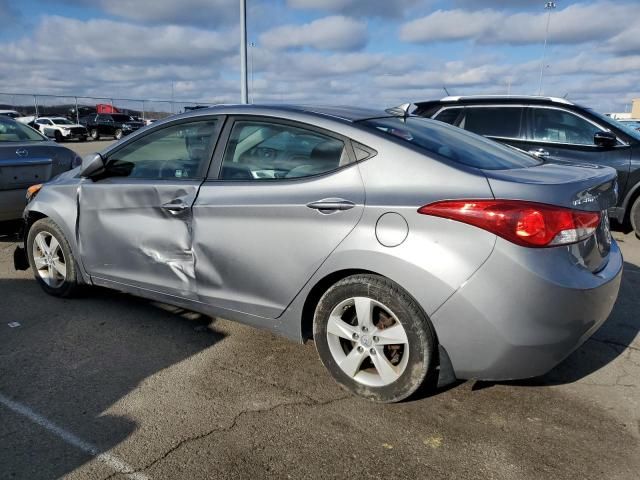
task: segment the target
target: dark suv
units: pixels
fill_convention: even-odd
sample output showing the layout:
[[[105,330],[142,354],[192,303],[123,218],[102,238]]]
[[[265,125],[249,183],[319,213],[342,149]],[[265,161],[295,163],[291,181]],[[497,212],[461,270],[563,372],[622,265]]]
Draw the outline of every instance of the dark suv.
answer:
[[[144,122],[135,121],[131,116],[123,114],[94,114],[80,118],[80,123],[86,127],[92,139],[97,140],[102,136],[112,136],[116,139],[120,139],[123,136],[131,133],[144,126]]]
[[[609,214],[620,222],[630,222],[636,233],[640,238],[640,133],[606,116],[562,98],[518,96],[470,96],[466,97],[446,97],[440,100],[415,103],[417,107],[412,113],[448,123],[520,149],[545,160],[607,165],[616,169],[618,173],[618,206],[610,210]]]

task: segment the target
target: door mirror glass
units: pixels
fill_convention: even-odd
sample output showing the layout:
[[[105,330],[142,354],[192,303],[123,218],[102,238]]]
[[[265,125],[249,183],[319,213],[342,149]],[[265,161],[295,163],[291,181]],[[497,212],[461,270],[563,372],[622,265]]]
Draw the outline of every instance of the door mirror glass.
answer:
[[[617,138],[614,133],[601,131],[594,134],[594,144],[601,147],[614,147],[617,143]]]
[[[84,178],[90,178],[95,175],[104,172],[104,168],[105,166],[103,156],[99,153],[94,153],[83,158],[81,166],[80,176]]]

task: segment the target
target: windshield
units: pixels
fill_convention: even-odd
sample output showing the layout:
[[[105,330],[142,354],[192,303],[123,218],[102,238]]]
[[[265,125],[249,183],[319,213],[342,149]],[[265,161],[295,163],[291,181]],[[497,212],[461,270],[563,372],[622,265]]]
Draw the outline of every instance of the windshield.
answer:
[[[54,124],[59,125],[72,125],[74,124],[70,121],[64,118],[53,118],[52,120]]]
[[[122,114],[114,114],[112,115],[111,115],[114,121],[121,122],[127,122],[132,121],[132,118],[130,116]]]
[[[395,117],[367,120],[363,124],[412,144],[428,152],[433,153],[459,163],[481,169],[495,170],[531,167],[541,164],[540,160],[480,136],[441,122],[415,117],[410,117],[405,119]]]
[[[0,142],[14,142],[37,141],[45,141],[46,138],[30,127],[4,116],[0,116]]]
[[[637,141],[640,141],[640,132],[636,130],[633,126],[618,121],[613,119],[612,118],[589,109],[590,113],[606,123],[607,125],[618,129],[623,131],[623,132]]]

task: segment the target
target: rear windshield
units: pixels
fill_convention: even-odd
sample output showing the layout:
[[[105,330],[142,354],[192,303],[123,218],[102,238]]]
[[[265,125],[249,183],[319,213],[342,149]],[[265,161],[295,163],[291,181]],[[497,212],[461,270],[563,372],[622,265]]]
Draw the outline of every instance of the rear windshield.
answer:
[[[47,139],[40,134],[40,133],[28,126],[4,116],[0,116],[0,143],[5,142],[45,141]]]
[[[368,120],[362,124],[386,134],[396,137],[414,145],[427,152],[439,155],[449,160],[479,169],[496,170],[532,167],[541,164],[540,160],[521,152],[480,136],[443,123],[423,118],[411,117],[405,119],[394,117]]]

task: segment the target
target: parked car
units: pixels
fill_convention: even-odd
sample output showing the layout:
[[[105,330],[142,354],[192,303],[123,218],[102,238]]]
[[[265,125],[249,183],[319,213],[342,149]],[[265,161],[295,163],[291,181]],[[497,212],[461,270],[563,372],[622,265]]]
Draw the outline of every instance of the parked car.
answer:
[[[622,123],[625,126],[640,131],[640,121],[638,120],[624,120],[618,119],[618,122]]]
[[[79,122],[87,128],[92,139],[97,140],[102,136],[111,136],[117,140],[143,127],[144,123],[133,120],[130,116],[123,114],[113,114],[98,114],[82,117]]]
[[[640,132],[626,126],[611,118],[562,98],[522,96],[476,96],[454,97],[450,96],[436,101],[418,102],[413,113],[425,117],[433,118],[523,150],[546,161],[604,165],[615,168],[618,173],[619,196],[617,204],[608,213],[621,223],[629,223],[640,237]]]
[[[47,137],[54,138],[58,143],[67,140],[76,139],[80,141],[86,141],[88,134],[86,127],[82,126],[62,117],[39,117],[34,122],[36,128]]]
[[[0,115],[3,116],[7,116],[7,117],[15,119],[21,117],[21,114],[18,112],[14,110],[0,110]]]
[[[25,248],[16,250],[16,268],[31,268],[44,291],[55,296],[71,296],[80,284],[99,285],[264,328],[299,341],[314,338],[321,361],[339,384],[353,393],[381,402],[396,402],[414,393],[431,373],[442,385],[457,378],[503,380],[543,375],[587,339],[606,320],[618,295],[623,257],[609,230],[607,209],[615,203],[616,171],[608,167],[552,165],[458,128],[422,118],[363,109],[295,107],[221,106],[174,116],[137,133],[84,160],[82,166],[42,186],[25,209]]]
[[[25,196],[29,186],[47,181],[54,176],[77,166],[81,163],[81,159],[72,151],[56,144],[35,130],[6,116],[0,115],[0,221],[20,219],[26,203]]]

